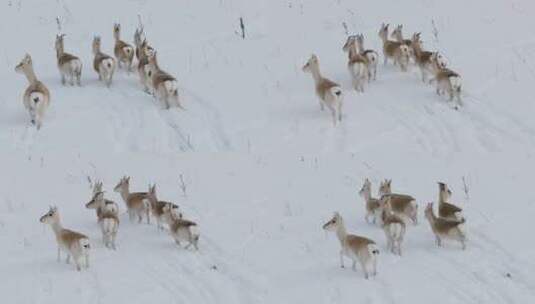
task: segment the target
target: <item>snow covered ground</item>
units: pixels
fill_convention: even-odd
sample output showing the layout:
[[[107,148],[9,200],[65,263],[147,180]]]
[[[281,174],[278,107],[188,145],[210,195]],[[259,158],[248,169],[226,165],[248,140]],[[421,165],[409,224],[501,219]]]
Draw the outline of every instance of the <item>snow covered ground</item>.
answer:
[[[535,194],[532,190],[535,143],[534,96],[532,88],[535,78],[535,3],[530,0],[487,1],[383,0],[371,1],[341,0],[273,1],[267,0],[145,1],[7,0],[0,3],[0,207],[0,292],[5,303],[245,303],[532,303],[535,299],[535,249],[530,232],[535,212]],[[363,32],[367,46],[381,50],[377,31],[381,22],[404,23],[405,36],[421,30],[425,48],[443,51],[452,67],[463,75],[465,107],[457,111],[420,81],[416,67],[406,74],[391,66],[379,66],[378,77],[361,95],[352,91],[342,46],[346,38],[344,21],[350,33]],[[384,232],[364,221],[364,203],[357,193],[365,177],[372,179],[375,194],[379,180],[392,177],[394,190],[415,195],[420,206],[437,199],[437,180],[449,183],[454,201],[465,209],[468,249],[463,252],[454,242],[438,249],[422,213],[419,226],[409,227],[402,258],[386,253]],[[131,176],[134,191],[145,191],[149,183],[157,182],[160,198],[178,203],[188,218],[199,223],[201,235],[199,252],[178,249],[166,232],[158,232],[155,226],[131,224],[123,213],[116,252],[104,249],[93,213],[82,206],[90,199],[90,180],[102,179],[107,197],[125,206],[112,188],[124,174]],[[91,42],[93,35],[102,34],[104,51],[112,54],[112,23],[122,23],[125,38],[131,42],[138,14],[142,14],[148,39],[158,51],[161,67],[178,77],[185,111],[162,111],[141,88],[135,74],[118,73],[112,88],[104,88],[91,68]],[[375,239],[381,251],[377,278],[366,281],[360,273],[338,267],[338,240],[320,229],[336,210],[344,216],[349,231]],[[64,226],[89,234],[93,245],[91,269],[78,274],[71,265],[57,263],[53,233],[38,221],[52,203],[58,206]],[[27,51],[32,55],[37,76],[51,88],[52,102],[40,132],[30,126],[20,98],[27,81],[12,70]],[[346,94],[343,123],[333,129],[328,113],[320,112],[311,77],[300,70],[312,52],[318,55],[323,74],[343,85]],[[66,51],[79,55],[84,63],[83,88],[62,87],[55,61],[56,15],[62,18]],[[247,38],[243,40],[238,36],[240,16],[244,18]],[[183,174],[187,195],[180,190],[179,176]],[[464,193],[463,177],[469,189]]]

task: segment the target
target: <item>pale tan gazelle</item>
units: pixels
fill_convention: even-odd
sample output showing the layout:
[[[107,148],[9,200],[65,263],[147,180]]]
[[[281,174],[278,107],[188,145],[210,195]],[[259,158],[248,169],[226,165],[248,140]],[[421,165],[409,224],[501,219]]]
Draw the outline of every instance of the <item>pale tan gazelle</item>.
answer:
[[[366,178],[362,187],[360,191],[359,190],[359,195],[365,200],[366,204],[366,214],[365,218],[366,222],[370,223],[370,217],[372,217],[372,221],[375,225],[377,219],[381,219],[381,215],[380,200],[375,198],[372,198],[372,194],[371,183],[368,178]]]
[[[370,81],[371,79],[376,80],[377,69],[378,59],[379,59],[378,54],[375,50],[369,49],[365,49],[364,44],[364,38],[363,34],[358,34],[356,37],[357,48],[359,53],[367,58],[368,62],[368,80]]]
[[[425,51],[422,46],[422,42],[420,37],[421,33],[415,33],[412,37],[412,41],[413,55],[414,61],[420,70],[423,82],[426,83],[427,81],[428,74],[434,75],[438,67],[446,68],[446,63],[443,57],[440,53],[436,52]]]
[[[93,41],[92,48],[94,56],[93,66],[94,70],[99,74],[99,80],[104,81],[109,88],[111,85],[116,66],[115,59],[101,51],[101,39],[99,36],[95,36]]]
[[[81,271],[82,267],[89,268],[89,255],[90,245],[89,238],[83,234],[67,229],[63,228],[60,221],[60,216],[56,207],[50,207],[49,211],[40,218],[40,222],[50,225],[55,235],[58,248],[57,249],[57,260],[60,261],[61,250],[67,253],[66,262],[69,263],[72,255],[77,271]]]
[[[114,188],[114,191],[119,193],[123,199],[126,205],[128,214],[131,221],[132,221],[137,217],[140,224],[144,216],[146,217],[147,223],[150,224],[150,203],[148,199],[148,192],[130,192],[130,177],[124,176]]]
[[[164,228],[163,223],[170,224],[171,222],[171,213],[175,213],[181,218],[178,212],[178,206],[175,204],[170,202],[158,200],[156,192],[156,185],[149,186],[148,197],[150,203],[152,215],[155,217],[157,224],[157,228],[163,230]]]
[[[403,219],[392,212],[391,208],[389,204],[385,204],[383,208],[381,208],[381,219],[382,217],[381,225],[387,239],[387,247],[391,252],[400,256],[402,255],[402,250],[401,248],[405,234],[406,230],[406,225]]]
[[[118,207],[114,202],[110,201],[105,201],[102,210],[101,215],[98,222],[101,228],[102,235],[104,244],[108,248],[116,250],[116,238],[119,226]]]
[[[64,40],[65,34],[61,34],[56,36],[55,47],[56,51],[58,68],[60,72],[62,84],[65,85],[68,78],[70,85],[74,86],[76,82],[77,86],[81,86],[82,63],[80,59],[77,57],[64,51]]]
[[[34,125],[39,129],[41,128],[43,119],[50,102],[50,93],[47,87],[42,82],[37,79],[33,66],[31,55],[27,54],[15,68],[15,72],[25,75],[29,83],[29,85],[24,92],[23,97],[23,103],[30,116],[31,122]]]
[[[132,64],[134,56],[134,48],[129,44],[125,42],[120,39],[121,31],[121,26],[119,23],[115,23],[113,29],[113,35],[115,40],[114,53],[118,63],[118,68],[123,68],[123,67],[127,69],[127,71],[131,71],[132,67]]]
[[[306,64],[301,69],[306,73],[311,73],[315,84],[315,91],[320,100],[320,107],[323,112],[325,106],[327,106],[331,112],[333,124],[336,125],[337,121],[342,121],[343,92],[340,85],[322,76],[320,70],[318,57],[315,55],[311,55]]]
[[[369,63],[367,58],[359,53],[357,49],[356,40],[356,36],[349,36],[346,41],[343,47],[344,52],[348,53],[348,63],[347,65],[352,81],[353,88],[357,91],[364,92],[364,85],[368,80],[369,73],[368,68]]]
[[[384,63],[386,66],[388,59],[392,59],[395,65],[399,65],[402,71],[407,71],[409,61],[410,57],[410,51],[408,46],[402,43],[395,41],[388,40],[388,29],[389,25],[382,23],[379,33],[379,37],[382,39],[383,45],[383,49]]]
[[[184,248],[186,249],[192,246],[198,251],[198,243],[200,235],[196,229],[197,225],[196,223],[182,218],[182,214],[176,213],[170,213],[171,219],[169,226],[170,233],[174,240],[177,245],[180,246],[182,241],[188,244]]]
[[[461,208],[449,202],[450,198],[451,198],[452,192],[445,183],[438,182],[439,189],[438,206],[438,213],[439,217],[447,219],[456,220],[463,220],[462,212]]]
[[[335,212],[334,217],[322,226],[324,230],[335,232],[341,244],[340,257],[340,264],[342,268],[344,268],[343,257],[346,256],[352,260],[352,266],[353,270],[356,270],[356,263],[359,262],[364,272],[364,275],[367,280],[371,276],[376,276],[377,272],[377,256],[379,252],[374,241],[367,238],[347,233],[342,217],[338,212]]]
[[[151,86],[154,95],[164,109],[168,109],[171,107],[176,107],[183,108],[179,100],[178,89],[178,84],[176,78],[164,71],[160,68],[157,59],[157,51],[153,51],[147,53],[149,65],[149,70],[151,74]]]
[[[417,224],[418,220],[417,218],[418,208],[415,198],[409,195],[403,194],[392,193],[391,188],[391,184],[392,180],[386,180],[380,183],[379,191],[380,199],[382,204],[389,204],[393,213],[399,216],[404,219],[409,219],[415,224]]]
[[[436,84],[436,92],[439,96],[447,93],[449,97],[449,101],[453,101],[454,98],[456,98],[458,105],[462,107],[461,93],[462,85],[462,81],[461,76],[457,73],[448,68],[442,67],[435,61],[434,64],[436,65],[434,77],[429,81]]]
[[[429,203],[425,209],[425,215],[430,225],[432,230],[435,235],[436,241],[437,246],[442,247],[442,239],[450,239],[455,240],[460,242],[463,250],[466,248],[466,237],[464,232],[460,226],[465,223],[464,218],[460,221],[451,220],[438,217],[436,217],[433,211],[433,203]]]
[[[149,61],[149,56],[153,54],[154,50],[148,43],[145,39],[140,45],[140,55],[137,68],[138,73],[140,81],[143,87],[145,92],[150,94],[152,89],[152,72],[150,68]]]

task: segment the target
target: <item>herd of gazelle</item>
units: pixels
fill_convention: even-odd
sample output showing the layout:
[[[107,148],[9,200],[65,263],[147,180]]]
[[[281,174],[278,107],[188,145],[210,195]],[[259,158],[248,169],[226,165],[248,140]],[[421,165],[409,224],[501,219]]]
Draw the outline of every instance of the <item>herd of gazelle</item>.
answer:
[[[419,68],[423,83],[435,83],[437,95],[447,94],[451,102],[455,97],[458,103],[462,106],[461,95],[461,78],[459,74],[448,68],[446,62],[440,53],[424,50],[422,44],[421,33],[414,33],[411,39],[404,39],[402,25],[398,25],[390,35],[394,40],[389,40],[389,25],[383,23],[378,33],[383,45],[382,51],[385,65],[390,60],[404,72],[408,70],[411,60]],[[348,36],[342,50],[348,54],[348,68],[353,88],[359,92],[364,92],[364,86],[372,80],[376,80],[377,66],[379,58],[377,51],[364,48],[364,38],[362,34]],[[320,107],[323,112],[325,106],[331,111],[332,119],[334,124],[342,120],[343,89],[340,85],[322,76],[320,70],[318,57],[313,53],[301,70],[311,74],[314,80],[316,94],[320,100]],[[428,80],[429,73],[434,77]]]
[[[143,26],[141,22],[134,35],[135,48],[121,39],[121,26],[117,22],[113,28],[113,36],[115,40],[114,52],[115,58],[101,51],[101,36],[95,36],[92,43],[93,61],[93,67],[97,74],[100,81],[104,82],[106,86],[110,87],[117,67],[129,72],[133,69],[134,57],[138,60],[137,68],[141,84],[146,92],[153,95],[160,103],[163,108],[177,107],[183,108],[179,102],[178,87],[176,78],[161,69],[158,64],[155,51],[148,43],[145,37]],[[29,84],[23,95],[23,103],[30,116],[31,123],[39,129],[42,125],[43,117],[50,103],[50,93],[48,89],[42,82],[38,80],[34,70],[31,56],[27,53],[15,69],[17,73],[25,74]],[[64,51],[64,42],[65,34],[56,35],[55,45],[58,67],[63,85],[81,86],[82,62],[80,58]]]
[[[381,182],[378,193],[380,198],[372,198],[372,184],[367,178],[358,194],[364,199],[366,212],[365,219],[368,223],[378,224],[384,231],[386,238],[387,249],[393,253],[401,256],[403,240],[405,236],[407,223],[418,224],[418,205],[412,196],[404,194],[392,193],[391,188],[391,179]],[[353,270],[356,270],[356,262],[360,264],[366,279],[377,274],[377,258],[379,251],[375,242],[368,238],[347,233],[343,219],[339,213],[335,212],[333,218],[323,225],[323,229],[335,232],[341,244],[340,257],[340,266],[344,267],[343,258],[345,256],[352,260]],[[438,247],[442,246],[443,239],[455,240],[461,243],[462,249],[466,248],[466,237],[461,225],[466,222],[462,214],[462,209],[449,202],[452,192],[445,183],[439,182],[438,217],[433,213],[433,203],[427,204],[424,212],[433,233]]]
[[[149,225],[151,216],[156,219],[158,230],[164,230],[164,224],[168,225],[169,233],[177,245],[186,244],[185,249],[192,247],[198,250],[199,232],[194,228],[198,225],[194,222],[184,219],[178,205],[171,202],[158,200],[156,192],[156,185],[149,185],[149,192],[130,192],[130,177],[124,176],[115,187],[114,191],[120,194],[125,204],[130,220],[141,223],[144,217]],[[57,247],[57,259],[59,263],[61,251],[67,253],[66,262],[70,263],[71,256],[78,271],[89,266],[90,240],[86,235],[64,228],[61,224],[59,210],[55,207],[50,207],[49,211],[40,218],[40,222],[50,225],[56,237]],[[91,200],[85,205],[87,209],[95,209],[97,222],[100,227],[105,247],[116,250],[116,238],[119,227],[119,207],[117,203],[104,197],[103,185],[100,181],[93,185]]]

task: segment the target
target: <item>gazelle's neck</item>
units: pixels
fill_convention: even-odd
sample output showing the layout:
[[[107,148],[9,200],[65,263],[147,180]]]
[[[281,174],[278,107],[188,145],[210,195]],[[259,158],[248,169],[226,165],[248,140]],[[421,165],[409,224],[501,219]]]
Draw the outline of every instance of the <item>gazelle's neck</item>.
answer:
[[[364,197],[367,202],[371,200],[371,188],[367,188],[369,189],[366,189],[364,193]]]
[[[446,195],[444,191],[439,191],[439,195],[438,200],[439,204],[441,204],[447,202]]]
[[[28,80],[30,84],[34,84],[38,81],[33,69],[33,66],[31,65],[29,65],[24,68],[24,74]]]
[[[120,192],[121,196],[126,203],[126,201],[130,193],[129,188],[130,187],[122,187]]]
[[[310,67],[310,71],[314,80],[315,83],[318,84],[321,82],[322,78],[320,71],[319,64],[315,64],[317,65],[311,65]]]
[[[358,56],[357,48],[356,43],[353,43],[349,48],[348,55],[349,53],[349,59],[351,59],[357,56]]]
[[[50,224],[51,227],[56,236],[60,236],[59,235],[63,229],[63,228],[59,219],[58,220]]]
[[[57,58],[58,58],[62,56],[64,52],[64,48],[62,43],[60,46],[58,46],[57,50],[56,48]]]
[[[363,53],[365,51],[364,48],[363,43],[361,43],[357,42],[356,45],[357,49],[359,53]]]
[[[343,220],[340,220],[340,222],[337,227],[336,232],[336,234],[343,248],[344,245],[347,234],[347,233]]]

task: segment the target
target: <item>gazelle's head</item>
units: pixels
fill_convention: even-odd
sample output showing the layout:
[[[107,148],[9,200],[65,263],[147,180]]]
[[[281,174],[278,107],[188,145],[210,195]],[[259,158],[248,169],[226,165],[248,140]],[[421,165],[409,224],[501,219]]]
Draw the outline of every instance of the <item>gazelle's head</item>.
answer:
[[[329,231],[335,231],[339,226],[343,224],[343,220],[341,216],[338,212],[335,212],[331,220],[330,220],[326,223],[323,225],[323,229]]]
[[[362,187],[360,191],[359,190],[359,195],[362,196],[368,196],[368,194],[371,194],[371,183],[368,178],[366,178]]]
[[[349,52],[350,49],[355,45],[356,41],[356,36],[354,35],[352,35],[348,37],[342,49],[345,52]]]
[[[379,190],[379,195],[382,196],[386,194],[390,194],[392,193],[391,188],[391,184],[392,180],[385,179],[384,181],[380,183]]]
[[[399,47],[400,52],[402,56],[411,56],[411,50],[409,46],[405,44],[401,44]]]
[[[64,38],[65,34],[59,34],[61,35],[56,35],[55,46],[55,50],[60,53],[62,53],[64,49]]]
[[[52,206],[49,209],[49,211],[47,213],[40,217],[40,222],[43,223],[47,224],[51,224],[55,222],[59,221],[59,214],[57,208],[58,207]]]
[[[129,189],[129,185],[130,177],[125,176],[123,177],[122,177],[118,184],[114,187],[114,191],[117,192],[121,193],[122,192]]]
[[[149,184],[149,188],[147,194],[148,194],[149,200],[153,201],[157,201],[156,186],[156,184],[152,185]]]
[[[364,38],[363,34],[360,34],[356,35],[356,43],[361,46],[363,46],[364,42]]]
[[[312,67],[318,66],[319,62],[318,57],[314,54],[313,53],[306,63],[302,68],[303,72],[310,72]]]
[[[86,208],[89,209],[96,209],[103,205],[104,201],[104,192],[99,192],[95,193],[92,199],[86,204]]]
[[[181,219],[183,218],[183,214],[180,211],[178,206],[172,203],[167,202],[163,209],[164,214],[169,214],[169,215],[172,220],[176,220]]]
[[[434,52],[431,58],[431,59],[434,64],[440,69],[443,69],[447,67],[447,61],[445,57],[440,53],[438,52]]]
[[[447,201],[451,198],[452,192],[446,184],[442,182],[438,182],[439,190],[439,194],[441,198],[445,201]]]
[[[386,41],[388,39],[388,35],[389,29],[388,31],[389,24],[382,23],[381,27],[378,33],[379,37],[384,41]]]
[[[15,67],[15,71],[18,73],[24,73],[27,67],[31,67],[32,65],[32,59],[30,55],[28,54],[26,54],[19,64]]]
[[[392,31],[391,36],[391,37],[396,39],[398,40],[402,40],[403,38],[402,32],[403,26],[403,25],[399,24],[401,25],[396,26],[396,28]]]
[[[92,44],[92,49],[94,54],[100,52],[101,46],[101,37],[99,36],[94,36],[94,38]]]
[[[120,35],[121,27],[119,23],[115,23],[113,29],[113,35],[116,40],[119,40],[120,39]]]
[[[146,39],[145,34],[143,28],[144,27],[139,27],[141,28],[137,28],[134,34],[134,41],[135,45],[139,47]]]
[[[148,58],[149,58],[155,55],[155,51],[156,52],[153,47],[150,46],[146,40],[143,40],[142,45],[141,43],[141,48],[144,55],[145,56]]]

